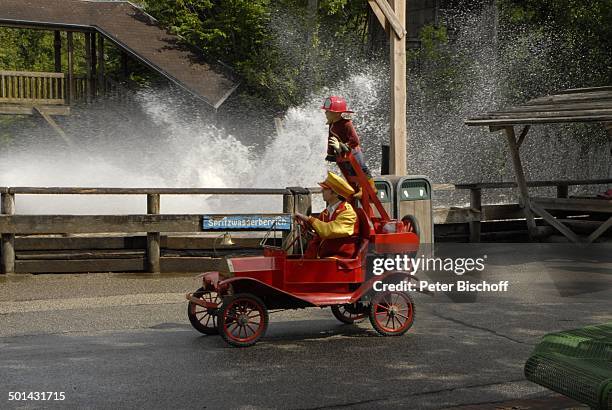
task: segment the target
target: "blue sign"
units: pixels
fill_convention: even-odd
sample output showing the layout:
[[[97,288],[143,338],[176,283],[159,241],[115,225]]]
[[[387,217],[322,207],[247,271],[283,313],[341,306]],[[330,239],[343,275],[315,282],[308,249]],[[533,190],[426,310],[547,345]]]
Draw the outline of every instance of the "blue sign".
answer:
[[[270,229],[287,231],[291,230],[292,224],[292,216],[289,214],[272,214],[270,215],[261,214],[257,215],[204,215],[202,228],[205,230],[222,230],[226,231],[239,230],[270,230]]]

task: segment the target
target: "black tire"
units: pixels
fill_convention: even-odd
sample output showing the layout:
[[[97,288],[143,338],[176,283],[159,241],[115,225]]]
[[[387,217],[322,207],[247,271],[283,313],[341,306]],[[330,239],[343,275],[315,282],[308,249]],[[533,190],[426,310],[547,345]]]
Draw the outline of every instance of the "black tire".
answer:
[[[418,221],[415,216],[411,215],[407,215],[402,218],[402,222],[407,225],[409,224],[413,227],[407,232],[412,232],[416,234],[420,239],[420,228],[418,222]]]
[[[205,308],[190,301],[188,304],[187,311],[188,317],[191,324],[197,331],[207,335],[214,335],[218,334],[217,319],[217,313],[218,309],[211,309]],[[202,287],[192,294],[194,297],[208,301],[214,301],[219,303],[221,302],[220,298],[216,295],[216,292],[206,291]]]
[[[348,324],[352,324],[357,323],[365,319],[367,315],[367,311],[363,311],[358,313],[355,311],[355,307],[354,303],[349,305],[332,305],[331,308],[333,314],[336,319],[343,323]]]
[[[369,319],[374,329],[382,336],[400,336],[406,333],[413,325],[415,318],[415,312],[414,303],[412,297],[406,292],[389,291],[387,292],[379,292],[372,299],[369,311]],[[398,309],[393,309],[393,315],[391,307],[395,305]]]
[[[242,293],[225,297],[221,308],[218,313],[217,322],[218,332],[226,342],[232,346],[239,347],[246,347],[254,345],[264,336],[268,326],[269,318],[267,308],[261,299],[254,295],[246,293]],[[258,319],[258,321],[251,322],[250,319]],[[241,336],[244,331],[244,337]]]

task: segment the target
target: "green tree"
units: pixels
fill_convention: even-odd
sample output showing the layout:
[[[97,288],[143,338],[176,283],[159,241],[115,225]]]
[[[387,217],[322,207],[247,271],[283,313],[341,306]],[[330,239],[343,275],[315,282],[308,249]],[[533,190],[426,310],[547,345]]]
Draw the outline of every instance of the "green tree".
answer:
[[[585,86],[607,85],[612,83],[612,0],[499,0],[506,31],[510,32],[511,28],[523,27],[534,33],[540,32],[555,35],[554,40],[558,43],[556,52],[552,57],[551,65],[556,67],[560,71],[560,75],[580,85]],[[513,41],[512,36],[508,36],[508,41]]]

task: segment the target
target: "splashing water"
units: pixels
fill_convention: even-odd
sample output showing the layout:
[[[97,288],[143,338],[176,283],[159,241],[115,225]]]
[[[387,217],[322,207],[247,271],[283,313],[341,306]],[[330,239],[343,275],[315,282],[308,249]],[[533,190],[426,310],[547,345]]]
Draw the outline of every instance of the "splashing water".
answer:
[[[171,90],[138,91],[127,103],[118,104],[110,100],[74,109],[71,117],[57,120],[76,141],[78,150],[67,151],[44,123],[22,127],[16,140],[0,154],[0,186],[215,187],[262,187],[313,186],[334,166],[325,163],[326,135],[325,117],[319,107],[326,95],[344,95],[355,112],[354,120],[370,169],[376,173],[380,168],[380,146],[389,139],[389,69],[385,60],[361,62],[347,58],[338,60],[352,67],[351,74],[313,94],[301,106],[290,108],[283,116],[281,130],[273,132],[272,119],[255,112],[239,112],[247,119],[234,128],[218,124],[213,117],[187,103]],[[450,183],[513,180],[513,173],[503,138],[484,129],[467,127],[462,122],[469,116],[499,108],[572,85],[568,80],[555,77],[554,68],[546,64],[557,44],[553,35],[534,35],[520,32],[516,40],[500,48],[490,30],[493,25],[492,9],[484,9],[481,15],[454,15],[455,23],[460,28],[452,45],[441,46],[457,74],[441,87],[430,74],[436,70],[435,64],[411,67],[408,79],[408,164],[410,173],[427,175],[436,183]],[[608,143],[602,130],[582,125],[534,126],[522,150],[528,179],[601,178],[608,174]],[[19,197],[16,204],[18,213],[139,213],[145,210],[145,198],[77,197]],[[281,211],[281,197],[162,196],[162,213]],[[435,198],[439,204],[459,205],[465,197],[448,196]],[[496,193],[485,200],[494,202],[516,199]],[[522,83],[530,84],[529,94],[518,92]],[[269,120],[270,127],[265,131],[259,124]]]

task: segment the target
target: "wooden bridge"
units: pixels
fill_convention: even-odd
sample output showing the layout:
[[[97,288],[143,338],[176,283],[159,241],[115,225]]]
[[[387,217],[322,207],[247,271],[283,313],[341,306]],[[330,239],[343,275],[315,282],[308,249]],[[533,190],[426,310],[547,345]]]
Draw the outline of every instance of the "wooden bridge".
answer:
[[[93,91],[92,85],[97,79],[99,86],[103,86],[105,74],[105,42],[110,42],[122,52],[124,65],[128,55],[190,93],[214,109],[218,108],[236,88],[237,84],[231,71],[222,65],[205,61],[202,51],[187,47],[178,36],[172,34],[161,28],[158,22],[140,8],[126,1],[36,0],[0,0],[0,26],[42,30],[53,30],[55,34],[55,72],[61,72],[61,35],[65,31],[67,48],[67,68],[64,100],[70,101],[80,89]],[[85,57],[87,64],[86,82],[79,82],[74,75],[74,54],[73,39],[74,33],[82,33],[85,38]],[[46,73],[40,73],[39,78]]]

